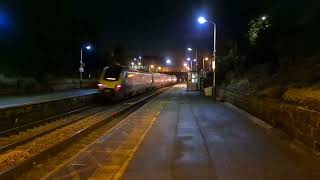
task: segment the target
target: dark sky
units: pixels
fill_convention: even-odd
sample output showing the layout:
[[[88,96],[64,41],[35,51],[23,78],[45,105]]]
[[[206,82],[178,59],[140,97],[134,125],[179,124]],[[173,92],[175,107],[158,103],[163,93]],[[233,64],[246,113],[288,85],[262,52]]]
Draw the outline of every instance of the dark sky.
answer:
[[[192,45],[200,44],[208,49],[211,29],[205,25],[201,27],[195,22],[198,15],[204,15],[210,18],[214,1],[204,0],[139,0],[135,1],[129,0],[67,0],[45,1],[35,0],[28,2],[23,2],[20,0],[3,0],[4,4],[0,8],[0,26],[6,20],[10,27],[11,34],[17,33],[21,36],[28,36],[33,33],[37,34],[52,31],[53,34],[59,31],[81,31],[94,32],[95,38],[82,38],[88,41],[92,41],[97,47],[98,52],[104,48],[118,44],[125,44],[132,54],[151,55],[170,56],[175,52],[179,51],[182,53],[187,46]],[[207,39],[207,42],[198,43],[201,38]],[[9,33],[1,33],[7,36]]]
[[[195,21],[197,14],[206,14],[210,13],[210,5],[203,1],[194,1],[188,0],[182,1],[162,0],[160,1],[115,1],[111,2],[107,1],[101,4],[98,11],[101,11],[101,16],[105,16],[105,22],[102,36],[99,43],[104,44],[115,43],[119,42],[127,44],[130,51],[143,54],[170,56],[172,52],[181,51],[189,44],[193,44],[196,38],[201,33],[204,37],[206,34],[200,32],[201,29],[197,29],[198,26]],[[90,7],[91,13],[95,13],[97,5],[93,5]]]
[[[208,24],[200,26],[196,21],[198,15],[203,15],[216,21],[218,26],[218,43],[236,37],[245,36],[249,19],[255,16],[258,16],[268,12],[269,8],[276,5],[285,10],[288,3],[298,2],[298,0],[291,1],[287,0],[184,0],[92,0],[59,0],[51,1],[35,0],[31,1],[13,0],[1,0],[5,3],[0,4],[0,37],[9,38],[11,34],[19,34],[19,37],[29,37],[28,41],[34,41],[36,37],[41,42],[47,41],[47,46],[57,46],[60,42],[52,42],[60,38],[60,41],[68,41],[66,46],[74,46],[81,41],[91,41],[97,46],[97,53],[102,53],[105,48],[120,44],[126,45],[132,55],[146,55],[173,56],[178,53],[181,57],[185,52],[187,46],[197,47],[204,52],[209,52],[212,47],[212,27]],[[39,33],[43,36],[38,37]]]

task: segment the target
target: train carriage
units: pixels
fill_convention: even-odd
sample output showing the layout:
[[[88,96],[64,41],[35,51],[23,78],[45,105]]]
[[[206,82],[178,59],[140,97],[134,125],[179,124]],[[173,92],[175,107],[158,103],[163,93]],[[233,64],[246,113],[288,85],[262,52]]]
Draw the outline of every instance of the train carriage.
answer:
[[[176,82],[176,76],[164,74],[157,73],[153,73],[130,69],[126,67],[118,65],[112,65],[114,66],[109,66],[103,69],[103,71],[100,76],[99,81],[98,87],[101,94],[107,97],[114,99],[120,99],[142,93],[148,90],[165,86]]]

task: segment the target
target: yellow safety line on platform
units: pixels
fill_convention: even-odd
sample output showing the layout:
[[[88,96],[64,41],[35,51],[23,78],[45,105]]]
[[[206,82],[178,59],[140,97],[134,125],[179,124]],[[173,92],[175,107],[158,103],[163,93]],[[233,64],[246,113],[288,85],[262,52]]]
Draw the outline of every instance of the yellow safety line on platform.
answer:
[[[114,175],[112,179],[114,180],[118,180],[121,179],[130,163],[139,147],[142,142],[149,131],[152,127],[154,123],[157,119],[158,118],[153,118],[152,121],[148,127],[142,135],[137,144],[129,154],[127,159],[126,160],[122,165],[115,175]]]

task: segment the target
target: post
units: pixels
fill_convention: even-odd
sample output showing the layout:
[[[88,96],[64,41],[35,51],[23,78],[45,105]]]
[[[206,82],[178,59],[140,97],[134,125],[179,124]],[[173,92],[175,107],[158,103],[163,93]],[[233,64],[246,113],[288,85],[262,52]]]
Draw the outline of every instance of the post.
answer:
[[[213,22],[213,58],[212,62],[213,76],[213,81],[212,96],[214,96],[215,99],[216,97],[216,73],[215,75],[216,71],[216,24],[217,23]]]
[[[204,57],[203,59],[202,63],[203,61],[202,66],[202,73],[204,70],[204,59],[205,61]]]
[[[196,73],[197,77],[196,90],[199,90],[199,80],[198,67],[198,54],[197,49],[196,47],[196,52],[195,56],[196,62]]]
[[[79,67],[80,75],[80,87],[81,89],[82,78],[83,80],[82,75],[83,71],[82,73],[83,65],[83,51],[81,46],[80,53],[80,69]]]

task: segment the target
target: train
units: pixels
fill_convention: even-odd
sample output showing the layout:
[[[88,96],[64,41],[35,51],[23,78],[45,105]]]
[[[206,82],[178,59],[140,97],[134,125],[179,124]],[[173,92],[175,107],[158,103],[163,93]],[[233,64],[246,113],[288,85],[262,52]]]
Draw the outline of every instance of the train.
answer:
[[[131,69],[127,67],[118,65],[111,65],[113,66],[108,66],[104,68],[101,74],[99,79],[98,88],[100,93],[103,97],[107,97],[111,99],[122,99],[143,93],[150,90],[155,89],[173,84],[177,82],[177,78],[175,75],[171,75],[159,73],[146,72],[141,70]]]

